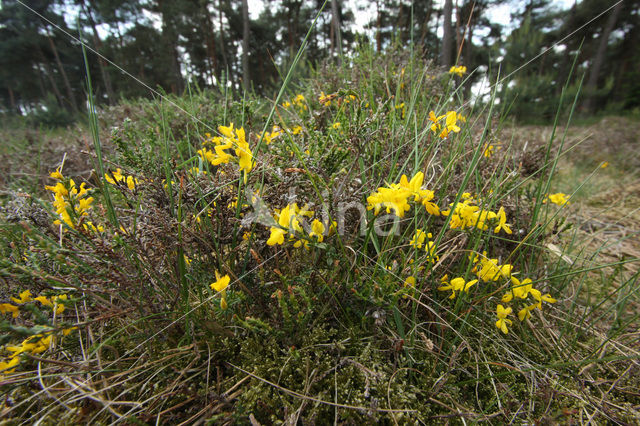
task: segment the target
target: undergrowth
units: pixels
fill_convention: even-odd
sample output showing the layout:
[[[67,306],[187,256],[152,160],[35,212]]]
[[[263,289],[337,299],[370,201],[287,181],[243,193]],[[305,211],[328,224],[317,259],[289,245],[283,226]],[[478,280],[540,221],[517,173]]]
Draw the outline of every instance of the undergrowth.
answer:
[[[498,137],[502,122],[489,105],[464,103],[457,89],[465,75],[436,68],[401,52],[379,55],[364,51],[343,67],[325,66],[311,78],[293,85],[277,101],[229,92],[196,92],[150,101],[129,102],[91,118],[94,145],[77,154],[94,166],[84,174],[65,155],[26,193],[17,181],[4,193],[0,269],[2,280],[2,416],[8,419],[65,423],[288,423],[432,423],[452,418],[496,422],[633,422],[639,420],[637,317],[638,290],[637,258],[609,259],[605,264],[576,241],[570,208],[571,193],[553,193],[557,162],[567,153],[561,128],[555,126],[546,146],[525,151]],[[572,110],[576,99],[564,99],[559,108]]]

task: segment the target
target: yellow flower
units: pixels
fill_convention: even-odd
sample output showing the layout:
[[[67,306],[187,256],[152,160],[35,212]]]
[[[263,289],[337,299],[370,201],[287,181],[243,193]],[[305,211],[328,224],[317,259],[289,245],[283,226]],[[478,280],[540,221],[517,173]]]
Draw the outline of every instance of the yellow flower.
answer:
[[[410,242],[409,241],[410,246],[420,249],[422,248],[427,235],[425,232],[420,229],[416,229],[416,231]]]
[[[10,297],[12,298],[10,299],[15,303],[19,304],[23,304],[29,302],[33,300],[30,290],[25,290],[19,294],[19,298]]]
[[[8,362],[2,361],[0,363],[0,378],[2,378],[2,374],[12,373],[15,371],[15,367],[19,364],[20,360],[20,358],[16,356],[13,356]]]
[[[443,139],[447,137],[451,132],[458,133],[461,129],[456,124],[458,117],[457,113],[454,111],[449,111],[444,115],[436,116],[433,110],[429,114],[429,120],[434,123],[429,128],[435,133],[441,130],[439,137]],[[444,117],[445,121],[444,127],[440,122]]]
[[[53,308],[53,303],[45,296],[39,296],[34,299],[35,300],[39,302],[44,306],[47,306]]]
[[[408,182],[408,178],[403,174],[398,185],[403,188],[411,190],[414,196],[414,201],[418,202],[422,198],[423,190],[421,189],[424,178],[424,174],[421,172],[417,172]],[[427,196],[428,191],[424,191],[424,195]]]
[[[291,105],[292,104],[288,101],[286,101],[282,103],[282,105],[285,109],[290,107]]]
[[[224,136],[228,138],[233,139],[234,138],[233,131],[234,124],[232,123],[231,122],[229,126],[222,126],[222,125],[218,127],[218,131]]]
[[[291,224],[292,215],[291,214],[291,207],[288,205],[280,211],[277,222],[280,227],[271,227],[271,233],[270,237],[267,241],[267,245],[271,246],[284,243],[284,237],[288,230]]]
[[[428,256],[428,260],[432,263],[434,263],[439,260],[439,256],[436,255],[436,246],[435,242],[431,241],[428,241],[425,246],[425,251],[427,252]],[[429,237],[431,237],[431,234],[428,234]]]
[[[407,199],[412,195],[411,191],[407,189],[399,187],[387,188],[382,187],[378,189],[378,191],[367,198],[368,205],[366,209],[374,209],[374,213],[377,215],[382,207],[386,207],[386,212],[390,214],[392,209],[397,217],[404,217],[406,211],[410,209]]]
[[[291,131],[292,134],[295,135],[296,135],[302,132],[302,130],[303,130],[301,126],[297,125],[298,126],[293,127]]]
[[[537,305],[534,304],[526,307],[522,309],[518,312],[518,317],[520,321],[523,321],[531,317],[531,312],[535,309]]]
[[[114,172],[109,173],[105,173],[105,180],[109,183],[113,185],[117,184],[117,182],[121,181],[124,177],[121,172],[121,168],[116,168],[118,169]]]
[[[478,282],[477,278],[468,282],[465,282],[464,278],[460,277],[455,278],[448,282],[446,281],[447,275],[441,279],[441,283],[445,285],[438,287],[438,290],[443,291],[451,290],[452,294],[448,297],[451,299],[455,298],[457,292],[463,291],[468,293],[469,289]]]
[[[13,318],[17,318],[19,315],[19,308],[9,303],[3,303],[1,304],[0,305],[0,313],[11,313]]]
[[[215,146],[214,148],[215,154],[213,153],[207,155],[207,159],[209,160],[212,165],[217,166],[221,164],[225,164],[229,163],[232,158],[233,157],[224,150],[232,148],[232,142],[227,142],[227,143]]]
[[[500,208],[497,214],[497,217],[499,221],[498,225],[494,228],[494,233],[498,233],[502,228],[507,234],[512,234],[512,231],[509,226],[506,222],[506,217],[505,212],[503,207],[500,207]]]
[[[517,278],[515,276],[511,276],[510,279],[512,284],[512,288],[513,294],[517,297],[522,299],[526,299],[533,288],[531,279],[527,278],[522,281],[522,282]]]
[[[75,326],[69,328],[63,329],[63,336],[67,336],[68,335],[73,331],[77,329],[77,327]]]
[[[444,139],[448,136],[450,132],[458,133],[462,129],[456,125],[457,117],[457,113],[454,111],[450,111],[446,113],[445,126],[439,136]]]
[[[90,209],[91,205],[91,204],[94,200],[94,198],[92,197],[87,197],[89,198],[79,199],[78,201],[77,212],[82,215],[86,215],[86,210]]]
[[[332,127],[332,129],[336,130],[341,128],[341,123],[339,122],[334,122],[331,127]]]
[[[498,317],[498,321],[496,321],[496,327],[501,330],[504,334],[508,333],[507,325],[512,325],[512,321],[506,317],[512,313],[512,307],[505,308],[500,304],[498,303],[496,313]]]
[[[59,195],[63,197],[67,197],[69,194],[68,190],[62,182],[57,182],[55,186],[45,186],[45,190],[46,189],[52,192],[56,195]]]
[[[65,301],[69,298],[66,296],[68,295],[64,294],[63,295],[55,296],[53,297],[54,307],[54,313],[58,315],[63,313],[65,309],[65,305],[57,302],[58,300]]]
[[[609,166],[609,162],[606,161],[602,163],[600,167],[601,168],[603,169],[608,167]]]
[[[459,76],[460,77],[467,72],[467,70],[466,66],[452,66],[449,71],[450,74],[455,74]]]
[[[44,352],[49,348],[53,340],[53,336],[51,334],[46,337],[41,338],[35,345],[35,346],[31,351],[32,353],[37,354]]]
[[[50,177],[54,179],[61,180],[64,178],[60,171],[60,168],[57,168],[55,171],[50,173]]]
[[[507,264],[500,266],[497,259],[481,259],[480,261],[482,268],[477,272],[477,276],[485,282],[492,281],[498,281],[501,277],[510,278],[511,274],[512,265]]]
[[[277,126],[273,126],[271,132],[265,132],[263,138],[264,139],[266,144],[268,145],[275,139],[282,134],[281,128]]]
[[[217,271],[216,274],[217,281],[216,281],[210,285],[211,289],[217,292],[221,292],[225,290],[228,286],[230,282],[230,278],[229,275],[225,275],[221,277],[219,277]]]
[[[403,286],[406,287],[415,287],[416,282],[416,278],[412,276],[410,276],[404,281]]]
[[[566,204],[570,204],[568,200],[569,200],[569,198],[566,194],[562,193],[557,193],[555,194],[550,194],[548,197],[549,201],[557,205],[562,206]]]
[[[83,227],[86,231],[90,231],[103,233],[104,231],[104,227],[101,225],[96,226],[90,221],[86,221],[88,222],[83,223]]]
[[[333,94],[327,95],[322,91],[320,96],[319,97],[319,102],[325,106],[330,106],[331,104],[331,100],[337,95]]]
[[[271,246],[284,243],[284,237],[287,231],[275,227],[271,227],[270,232],[271,230],[271,234],[269,238],[266,243],[267,245]]]
[[[324,225],[320,220],[314,219],[311,226],[312,230],[309,235],[311,237],[316,237],[318,241],[318,242],[322,242],[323,240],[324,233],[326,229]]]
[[[137,183],[137,179],[133,178],[132,176],[128,176],[126,180],[127,186],[132,192],[134,190]]]
[[[429,114],[429,120],[433,122],[433,123],[430,128],[434,133],[438,133],[437,132],[440,127],[440,124],[437,122],[446,116],[442,115],[440,116],[436,116],[434,111],[430,111]]]

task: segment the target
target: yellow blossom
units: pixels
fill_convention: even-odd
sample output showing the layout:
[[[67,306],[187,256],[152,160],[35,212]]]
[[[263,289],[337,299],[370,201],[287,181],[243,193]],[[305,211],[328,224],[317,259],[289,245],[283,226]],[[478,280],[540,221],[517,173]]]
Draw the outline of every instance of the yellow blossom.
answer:
[[[367,209],[374,209],[374,213],[378,214],[381,208],[386,208],[386,213],[391,213],[391,209],[397,217],[404,217],[406,211],[410,209],[407,199],[412,195],[412,191],[405,188],[398,187],[392,188],[388,188],[380,187],[377,192],[369,196],[367,199],[368,204]]]
[[[508,234],[512,234],[512,231],[509,226],[506,222],[506,217],[505,212],[503,207],[500,207],[499,212],[498,210],[497,217],[499,222],[497,226],[495,227],[494,232],[497,233],[502,229]]]
[[[498,317],[498,321],[496,321],[496,327],[501,330],[504,334],[508,333],[507,325],[512,325],[512,321],[506,317],[512,313],[512,307],[504,308],[502,304],[497,305],[496,313]]]
[[[0,378],[2,378],[2,374],[7,374],[12,373],[15,371],[15,367],[19,364],[20,360],[20,358],[16,356],[10,358],[8,362],[2,361],[0,361]]]
[[[450,74],[455,74],[459,76],[460,77],[467,72],[467,70],[466,66],[452,66],[449,71]]]
[[[44,306],[47,306],[53,308],[53,303],[45,296],[39,296],[33,299],[39,302]]]
[[[220,305],[222,310],[226,310],[228,306],[226,300],[226,289],[230,282],[230,278],[227,274],[221,277],[217,271],[215,272],[216,278],[216,282],[212,283],[210,286],[212,290],[216,291],[221,293],[221,300]]]
[[[451,290],[452,294],[448,297],[452,299],[456,297],[456,291],[460,292],[461,291],[468,292],[470,288],[479,281],[476,279],[466,282],[465,282],[464,278],[460,277],[455,278],[448,282],[445,280],[446,276],[440,281],[445,285],[438,287],[438,290],[443,291]]]
[[[23,304],[29,302],[33,300],[31,291],[29,290],[25,290],[19,294],[19,298],[17,298],[11,297],[11,300],[15,303],[19,304]]]
[[[562,193],[555,193],[557,194],[552,194],[548,195],[548,198],[551,202],[560,206],[562,206],[566,204],[570,204],[569,202],[569,198],[566,194]]]
[[[66,294],[62,294],[64,295],[55,296],[53,297],[54,309],[55,314],[59,315],[63,313],[65,309],[65,305],[61,303],[58,303],[58,300],[62,301],[66,301],[68,298]]]
[[[450,111],[446,113],[445,126],[439,136],[444,139],[448,136],[450,132],[458,133],[462,129],[456,125],[457,117],[457,113],[454,111]]]
[[[134,190],[136,185],[137,181],[133,176],[128,176],[126,181],[127,185],[128,188],[132,191]]]
[[[444,115],[436,116],[434,111],[430,111],[428,119],[433,123],[430,128],[434,133],[438,133],[440,130],[439,137],[443,139],[447,137],[451,132],[458,133],[462,129],[456,124],[458,117],[457,113],[454,111],[449,111]],[[444,118],[445,122],[444,127],[440,121]]]
[[[532,311],[536,308],[536,304],[525,307],[518,312],[518,317],[520,321],[523,321],[531,317],[531,311]]]
[[[9,303],[3,303],[1,304],[0,305],[0,313],[11,313],[13,318],[17,318],[19,315],[19,308]]]
[[[232,123],[231,122],[229,126],[224,126],[220,125],[217,130],[226,137],[232,139],[234,138],[233,132],[234,124]]]
[[[324,233],[326,229],[324,225],[320,220],[314,219],[311,226],[312,230],[309,234],[310,237],[316,237],[318,241],[318,242],[322,242],[323,240]]]
[[[221,292],[225,290],[228,286],[230,282],[230,278],[229,275],[225,275],[221,277],[217,276],[217,280],[213,283],[210,285],[211,289],[217,292]],[[217,272],[216,275],[218,275]]]
[[[64,178],[60,171],[60,168],[57,168],[55,171],[50,173],[50,177],[54,179],[60,180],[64,179]]]
[[[422,248],[427,235],[425,232],[420,229],[416,229],[416,231],[409,244],[413,247],[420,249]]]
[[[271,246],[284,243],[284,238],[290,225],[291,217],[291,209],[289,205],[288,205],[280,211],[277,222],[280,227],[271,227],[271,233],[270,237],[267,241],[267,245]]]
[[[410,277],[407,277],[403,284],[404,287],[415,287],[416,282],[416,278],[412,276],[408,276]]]
[[[484,157],[490,158],[492,155],[494,150],[494,146],[492,145],[488,145],[485,147],[484,154],[483,152]]]

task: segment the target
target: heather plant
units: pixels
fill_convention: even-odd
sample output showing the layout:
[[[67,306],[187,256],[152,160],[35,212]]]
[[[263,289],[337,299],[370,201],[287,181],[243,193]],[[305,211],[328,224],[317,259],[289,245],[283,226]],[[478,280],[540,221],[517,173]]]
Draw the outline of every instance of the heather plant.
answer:
[[[3,331],[1,367],[4,417],[92,423],[129,422],[289,423],[304,422],[437,422],[454,415],[474,421],[577,421],[584,416],[631,421],[637,413],[638,396],[632,390],[638,348],[632,338],[638,274],[619,271],[638,259],[622,259],[604,265],[583,254],[571,236],[570,194],[552,193],[558,159],[566,153],[562,137],[550,137],[540,165],[532,171],[516,159],[516,147],[498,137],[501,121],[490,104],[478,105],[462,100],[454,78],[464,78],[464,66],[440,69],[401,51],[381,55],[365,50],[341,67],[329,65],[305,82],[285,84],[276,99],[205,93],[132,103],[139,116],[121,121],[105,138],[92,116],[94,172],[82,179],[61,162],[51,169],[44,191],[30,195],[30,202],[49,212],[45,224],[24,219],[2,222],[0,274],[17,296],[0,304]],[[582,290],[608,266],[617,285],[607,304],[586,305]],[[595,321],[615,311],[615,327]],[[599,379],[588,390],[575,380]],[[557,107],[571,110],[575,98]],[[103,155],[102,145],[114,147]]]

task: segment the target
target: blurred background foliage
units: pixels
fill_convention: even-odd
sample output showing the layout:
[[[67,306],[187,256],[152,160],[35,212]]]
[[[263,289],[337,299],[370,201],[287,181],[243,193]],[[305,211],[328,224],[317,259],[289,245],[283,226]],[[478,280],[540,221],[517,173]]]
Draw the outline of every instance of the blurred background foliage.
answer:
[[[356,50],[365,44],[378,52],[396,46],[411,46],[415,53],[439,66],[465,65],[469,72],[462,82],[466,99],[478,97],[482,80],[487,76],[493,84],[500,77],[498,100],[519,122],[546,123],[553,118],[562,88],[568,80],[575,91],[582,81],[582,98],[578,112],[582,115],[636,113],[640,104],[640,51],[633,48],[640,43],[640,0],[581,0],[576,2],[543,0],[463,0],[459,1],[407,0],[378,1],[346,0],[132,0],[3,0],[0,7],[0,115],[28,117],[28,124],[50,127],[67,125],[86,102],[85,66],[77,38],[100,54],[89,53],[89,66],[98,105],[116,104],[123,99],[156,96],[160,93],[183,94],[188,88],[226,88],[231,91],[252,90],[260,95],[273,96],[317,14],[319,19],[308,40],[303,66],[298,68],[298,77],[305,77],[325,61],[351,61]]]

